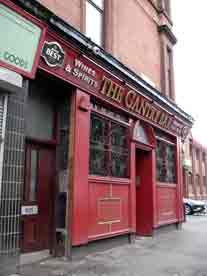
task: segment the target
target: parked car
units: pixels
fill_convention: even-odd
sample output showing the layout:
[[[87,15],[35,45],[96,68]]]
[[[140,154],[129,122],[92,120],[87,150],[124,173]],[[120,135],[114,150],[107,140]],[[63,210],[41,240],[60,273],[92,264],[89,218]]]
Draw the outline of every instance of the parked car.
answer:
[[[183,200],[184,204],[185,212],[186,215],[191,215],[195,213],[202,213],[206,212],[206,206],[207,206],[205,202],[198,200],[196,200],[184,198]]]

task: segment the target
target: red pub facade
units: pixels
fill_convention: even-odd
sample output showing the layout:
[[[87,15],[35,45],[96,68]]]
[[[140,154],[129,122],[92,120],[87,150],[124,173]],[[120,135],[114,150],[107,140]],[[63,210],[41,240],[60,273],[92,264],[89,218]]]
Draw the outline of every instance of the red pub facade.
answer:
[[[21,178],[22,192],[21,200],[17,202],[21,208],[21,216],[19,233],[21,252],[31,252],[49,249],[51,253],[59,251],[62,244],[66,249],[64,254],[68,255],[70,246],[85,245],[92,241],[123,235],[151,235],[161,227],[173,224],[177,226],[183,222],[181,145],[193,123],[193,119],[170,100],[163,96],[158,91],[116,59],[76,30],[57,17],[53,16],[40,4],[33,5],[28,1],[16,1],[17,6],[12,1],[1,0],[0,3],[30,21],[41,29],[33,68],[30,73],[10,64],[15,61],[15,57],[10,57],[11,63],[0,61],[1,66],[22,75],[24,80],[23,87],[8,93],[7,118],[15,111],[15,101],[11,105],[12,97],[24,96],[22,119],[26,125],[21,131],[23,156],[18,158],[24,168]],[[7,195],[2,188],[2,204],[7,205]],[[3,243],[1,252],[9,252],[10,248]],[[11,239],[12,233],[7,233],[4,227],[6,239]],[[5,174],[1,181],[3,187]],[[10,221],[11,226],[16,223]],[[16,248],[20,248],[17,241]],[[13,126],[17,130],[18,126]]]

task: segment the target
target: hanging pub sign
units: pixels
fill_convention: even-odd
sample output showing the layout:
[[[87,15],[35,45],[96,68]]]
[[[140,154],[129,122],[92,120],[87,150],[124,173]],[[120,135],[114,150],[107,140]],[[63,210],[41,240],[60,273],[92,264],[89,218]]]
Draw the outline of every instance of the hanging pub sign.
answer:
[[[9,69],[17,72],[28,77],[34,77],[35,73],[38,63],[38,50],[41,45],[43,37],[45,30],[44,26],[38,21],[34,22],[36,20],[28,20],[25,15],[25,12],[17,10],[16,6],[10,3],[11,8],[7,6],[8,2],[5,0],[0,0],[0,32],[1,36],[0,47],[0,65]]]
[[[42,50],[42,54],[41,54],[48,66],[52,67],[63,66],[65,54],[62,48],[59,43],[55,42],[49,42],[45,41]]]

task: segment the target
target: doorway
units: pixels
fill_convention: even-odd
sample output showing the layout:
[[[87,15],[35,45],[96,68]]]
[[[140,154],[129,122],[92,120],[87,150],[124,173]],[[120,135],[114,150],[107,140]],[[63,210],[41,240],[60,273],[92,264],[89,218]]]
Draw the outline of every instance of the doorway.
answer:
[[[67,201],[69,197],[69,171],[68,160],[69,148],[70,109],[72,89],[70,85],[63,83],[55,78],[49,77],[42,72],[39,72],[35,80],[29,82],[29,87],[26,108],[26,112],[25,165],[24,198],[22,202],[22,233],[21,246],[22,252],[27,253],[49,249],[51,253],[55,255],[58,250],[58,255],[64,255],[68,237],[68,221],[66,217],[67,213]]]
[[[148,150],[136,148],[136,153],[136,235],[152,235],[153,217],[153,177],[154,179],[153,173],[152,150]]]
[[[27,252],[38,251],[46,249],[50,249],[51,245],[52,236],[53,200],[54,183],[55,159],[55,153],[54,149],[47,146],[42,145],[38,143],[28,143],[28,141],[26,145],[25,168],[25,179],[24,200],[24,204],[22,208],[23,218],[23,234],[22,251]]]

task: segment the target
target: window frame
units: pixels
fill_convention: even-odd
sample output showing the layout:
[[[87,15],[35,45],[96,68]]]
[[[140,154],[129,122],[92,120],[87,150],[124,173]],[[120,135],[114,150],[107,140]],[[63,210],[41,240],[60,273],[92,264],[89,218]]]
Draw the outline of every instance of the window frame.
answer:
[[[199,192],[199,195],[202,195],[203,193],[202,185],[201,180],[202,182],[201,177],[198,173],[196,173],[195,178],[196,179],[195,182],[196,186],[195,184],[196,188],[196,191]]]
[[[170,141],[166,139],[156,135],[156,144],[157,144],[157,141],[159,141],[167,145],[172,146],[173,146],[174,152],[174,161],[175,163],[174,168],[175,178],[175,182],[164,181],[160,181],[157,176],[157,156],[155,151],[155,162],[156,178],[156,184],[159,185],[165,185],[176,186],[178,182],[177,167],[177,158],[176,143]],[[168,164],[168,160],[167,162],[165,157],[165,165],[166,163]],[[167,168],[169,166],[167,165],[166,165]],[[156,149],[157,149],[157,145],[156,145]]]
[[[159,0],[158,2],[158,6],[162,13],[163,11],[164,13],[167,17],[169,20],[171,17],[171,1],[169,0]]]
[[[82,24],[82,31],[88,38],[86,27],[87,29],[86,22],[86,8],[87,2],[99,12],[101,16],[101,23],[100,36],[101,38],[100,45],[96,43],[96,42],[92,40],[94,43],[101,47],[105,47],[104,46],[105,37],[104,39],[105,27],[105,9],[106,5],[105,0],[103,0],[103,6],[102,10],[98,5],[95,4],[93,0],[81,0],[85,3],[82,4],[83,8],[83,12],[82,16],[83,20],[81,26]]]
[[[187,178],[188,176],[187,189],[187,195],[190,196],[194,194],[194,188],[193,179],[193,175],[191,171],[189,174],[188,172]]]
[[[174,92],[173,91],[173,58],[172,54],[173,56],[172,50],[168,45],[167,47],[167,85],[168,95],[170,99],[173,99]]]
[[[171,17],[171,5],[170,0],[163,0],[163,2],[164,10],[169,17]]]
[[[168,42],[165,37],[161,37],[161,62],[161,89],[163,94],[169,99],[174,102],[175,100],[174,73],[174,67],[173,48],[173,44],[171,44],[169,40]]]
[[[25,158],[26,162],[25,167],[24,186],[23,191],[23,201],[26,202],[34,203],[37,202],[37,198],[38,180],[39,176],[38,172],[39,166],[39,147],[35,145],[31,146],[33,147],[27,147],[26,151],[25,152]],[[31,160],[32,162],[32,152],[36,151],[36,157],[35,176],[35,190],[32,191],[31,187],[32,173]],[[34,198],[31,198],[31,192],[34,192]]]
[[[91,115],[94,114],[99,117],[102,118],[108,122],[108,125],[112,126],[110,125],[113,123],[117,124],[126,128],[127,135],[126,140],[127,138],[128,149],[127,166],[127,176],[125,177],[113,176],[112,173],[112,169],[109,169],[109,166],[107,175],[103,175],[93,174],[90,172],[90,158],[91,142],[91,138],[90,136],[89,149],[89,177],[101,178],[120,179],[124,181],[125,180],[129,180],[130,178],[130,159],[131,155],[130,144],[130,123],[128,123],[108,115],[109,114],[104,114],[101,112],[91,107]],[[108,161],[110,161],[111,163],[112,155],[112,151],[113,153],[112,146],[111,137],[110,135],[109,142],[109,148],[107,149],[108,153]]]

